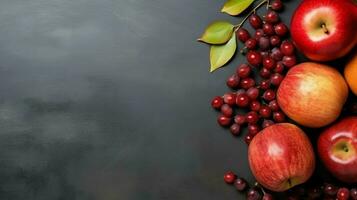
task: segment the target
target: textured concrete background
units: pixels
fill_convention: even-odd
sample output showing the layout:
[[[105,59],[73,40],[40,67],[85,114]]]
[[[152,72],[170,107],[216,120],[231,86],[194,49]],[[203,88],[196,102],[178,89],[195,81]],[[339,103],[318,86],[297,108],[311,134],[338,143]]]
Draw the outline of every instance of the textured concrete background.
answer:
[[[154,200],[231,199],[244,198],[222,182],[222,175],[229,168],[252,181],[246,159],[246,146],[241,139],[234,138],[216,124],[216,114],[210,107],[211,97],[226,93],[225,79],[244,58],[238,57],[227,67],[212,74],[208,73],[208,46],[194,41],[212,20],[226,19],[236,23],[240,20],[217,12],[225,1],[187,0],[0,0],[0,200]],[[298,1],[287,1],[283,19],[287,22]]]

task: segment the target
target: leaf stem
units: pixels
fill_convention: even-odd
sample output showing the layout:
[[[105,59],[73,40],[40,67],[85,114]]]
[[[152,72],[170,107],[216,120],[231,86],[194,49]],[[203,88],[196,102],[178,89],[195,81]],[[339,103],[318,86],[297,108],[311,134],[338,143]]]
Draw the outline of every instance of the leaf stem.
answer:
[[[254,9],[250,11],[246,17],[238,24],[234,26],[234,32],[236,32],[244,23],[249,17],[251,15],[256,12],[256,10],[262,6],[263,4],[268,3],[267,6],[269,5],[269,0],[265,0],[261,1],[255,8],[254,6]]]

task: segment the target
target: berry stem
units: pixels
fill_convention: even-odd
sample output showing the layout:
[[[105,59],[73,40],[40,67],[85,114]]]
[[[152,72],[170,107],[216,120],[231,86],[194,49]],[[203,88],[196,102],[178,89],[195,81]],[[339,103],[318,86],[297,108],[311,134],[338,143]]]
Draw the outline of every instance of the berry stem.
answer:
[[[256,7],[255,6],[253,10],[249,12],[245,18],[238,24],[234,26],[234,31],[236,32],[244,23],[249,17],[251,15],[256,12],[256,10],[262,6],[263,4],[268,3],[269,6],[269,0],[265,0],[261,1]]]

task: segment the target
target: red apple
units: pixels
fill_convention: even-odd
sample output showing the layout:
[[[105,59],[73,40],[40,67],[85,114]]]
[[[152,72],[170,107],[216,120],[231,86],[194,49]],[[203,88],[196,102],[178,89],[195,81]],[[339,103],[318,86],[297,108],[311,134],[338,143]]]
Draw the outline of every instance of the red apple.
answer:
[[[357,183],[357,117],[347,117],[336,123],[332,125],[328,128],[319,136],[318,143],[318,151],[320,158],[328,170],[337,178],[342,181],[349,183]]]
[[[327,61],[342,57],[348,53],[355,45],[357,41],[357,4],[353,3],[353,0],[303,0],[301,4],[296,9],[291,21],[291,35],[298,49],[310,59],[318,61]]]
[[[279,192],[284,191],[296,185],[303,183],[308,180],[314,171],[315,161],[313,149],[308,138],[302,130],[293,124],[287,123],[281,123],[279,124],[272,125],[264,129],[254,137],[249,146],[248,153],[248,157],[251,170],[256,179],[261,185],[270,190]]]
[[[290,70],[280,85],[277,92],[277,100],[279,105],[286,115],[300,124],[309,127],[315,128],[324,126],[329,124],[336,120],[340,113],[348,95],[348,86],[341,74],[335,69],[325,65],[310,62],[306,62],[297,65]]]

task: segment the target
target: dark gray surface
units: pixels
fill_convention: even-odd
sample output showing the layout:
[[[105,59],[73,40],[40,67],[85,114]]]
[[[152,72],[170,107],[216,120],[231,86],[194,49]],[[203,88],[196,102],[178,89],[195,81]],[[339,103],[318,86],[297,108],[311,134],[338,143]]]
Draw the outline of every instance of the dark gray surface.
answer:
[[[225,79],[244,58],[238,57],[226,68],[212,74],[208,73],[208,47],[194,41],[212,20],[227,19],[236,23],[240,20],[218,12],[224,1],[186,0],[0,0],[0,200],[93,200],[222,199],[243,199],[234,189],[223,184],[222,175],[226,170],[231,169],[252,180],[246,160],[246,146],[241,139],[234,138],[216,124],[216,113],[209,107],[210,99],[227,91]],[[286,22],[297,1],[288,1],[283,15]]]

